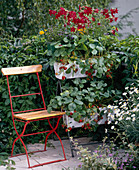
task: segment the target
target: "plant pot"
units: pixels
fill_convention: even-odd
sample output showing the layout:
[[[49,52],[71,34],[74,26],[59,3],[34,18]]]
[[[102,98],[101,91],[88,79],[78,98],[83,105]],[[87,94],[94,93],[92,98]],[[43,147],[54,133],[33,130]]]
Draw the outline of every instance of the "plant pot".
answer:
[[[56,62],[55,61],[54,66],[55,74],[56,78],[61,79],[62,79],[63,75],[66,79],[78,78],[80,78],[87,77],[87,76],[86,74],[82,74],[81,71],[82,70],[79,66],[78,63],[77,65],[75,60],[73,63],[65,64],[60,63]]]
[[[90,122],[94,122],[95,125],[95,121],[93,120],[97,120],[99,115],[97,112],[93,117],[92,115],[90,119],[86,118],[85,118],[83,122],[80,123],[74,120],[74,118],[72,118],[66,115],[64,115],[63,119],[64,123],[65,125],[66,123],[67,127],[77,128],[82,127],[85,123]],[[108,119],[107,113],[102,116],[103,118],[98,121],[97,124],[105,124],[105,123]],[[105,110],[107,110],[107,108],[100,108],[99,107],[100,111]]]

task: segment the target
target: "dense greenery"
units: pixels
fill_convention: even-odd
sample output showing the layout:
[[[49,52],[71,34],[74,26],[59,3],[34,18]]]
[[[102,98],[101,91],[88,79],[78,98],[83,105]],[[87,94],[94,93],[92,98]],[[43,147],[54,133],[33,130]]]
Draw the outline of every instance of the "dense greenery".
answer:
[[[50,57],[46,54],[47,46],[45,40],[35,36],[29,39],[13,39],[9,41],[5,39],[1,40],[0,49],[0,68],[4,67],[17,66],[29,65],[34,64],[42,64],[43,68],[42,75],[40,73],[42,86],[45,98],[46,104],[48,105],[51,98],[55,97],[56,91],[56,86],[57,81],[54,75],[53,68],[50,67],[49,64]],[[116,70],[112,70],[112,79],[108,79],[107,83],[109,84],[109,89],[117,88],[119,90],[123,91],[124,86],[129,82],[133,82],[135,78],[138,79],[138,50],[134,48],[134,44],[138,44],[138,37],[131,37],[129,42],[127,39],[121,41],[117,44],[117,48],[122,59],[124,63]],[[10,151],[11,146],[13,139],[16,136],[14,131],[13,126],[11,119],[11,112],[9,102],[9,98],[8,94],[6,78],[1,73],[0,84],[0,96],[1,94],[0,103],[0,151]],[[20,82],[16,76],[14,82],[11,86],[15,91],[17,86],[20,93],[29,89],[33,92],[36,90],[33,85],[28,87],[23,86],[21,81]],[[29,107],[33,106],[31,102],[32,98],[28,97],[25,104],[22,101],[22,99],[18,100],[17,109],[20,103],[22,104],[22,108]],[[26,77],[22,80],[28,83],[25,84],[29,84]],[[41,141],[41,136],[36,136],[37,139],[38,137]],[[61,82],[64,83],[69,80],[66,80]],[[131,59],[134,55],[134,60]],[[19,125],[17,129],[20,129]],[[36,128],[34,126],[34,131]],[[29,78],[32,80],[32,77]],[[35,141],[35,137],[34,138],[34,143]]]
[[[46,28],[54,20],[51,20],[48,13],[50,8],[52,9],[56,9],[62,7],[64,7],[70,10],[71,9],[73,10],[80,5],[85,5],[88,4],[97,8],[106,7],[107,7],[110,0],[89,0],[83,1],[85,0],[80,0],[80,4],[78,0],[65,0],[67,1],[59,0],[9,0],[1,0],[0,3],[0,21],[1,19],[0,26],[0,35],[3,36],[7,35],[8,36],[12,35],[12,36],[16,37],[20,37],[24,35],[34,35],[38,33],[38,31],[42,29],[42,28]]]
[[[33,37],[34,38],[24,40],[12,40],[8,42],[6,40],[2,42],[1,40],[0,51],[0,68],[4,67],[19,66],[37,64],[42,64],[43,66],[43,70],[42,74],[40,74],[41,79],[42,87],[44,93],[46,104],[48,104],[51,97],[55,95],[56,89],[56,80],[53,74],[53,70],[47,65],[48,61],[48,57],[47,59],[45,54],[46,46],[44,40]],[[1,151],[6,151],[10,149],[11,147],[12,142],[15,137],[15,133],[13,130],[13,125],[11,117],[11,111],[9,102],[9,98],[7,86],[6,77],[1,75],[3,74],[1,72],[0,75],[0,93],[1,97],[0,102],[0,148]],[[15,76],[13,79],[11,75],[10,79],[14,82],[10,82],[11,90],[13,94],[17,93],[17,89],[21,95],[22,94],[29,92],[28,91],[32,92],[36,91],[35,85],[37,81],[35,75],[33,75],[29,77],[31,84],[30,86],[29,84],[28,77],[25,76],[24,78]],[[30,108],[34,108],[32,95],[31,97],[26,98],[26,100],[24,103],[23,100],[25,98],[20,98],[15,100],[15,104],[13,105],[14,109],[18,109],[22,110]],[[17,126],[18,131],[21,127],[22,126]],[[33,81],[34,76],[35,77],[35,81]],[[37,127],[41,129],[41,126]],[[32,128],[36,129],[36,126]],[[20,43],[16,43],[18,42],[20,41]],[[23,81],[24,83],[21,82]],[[38,101],[40,100],[39,98]]]

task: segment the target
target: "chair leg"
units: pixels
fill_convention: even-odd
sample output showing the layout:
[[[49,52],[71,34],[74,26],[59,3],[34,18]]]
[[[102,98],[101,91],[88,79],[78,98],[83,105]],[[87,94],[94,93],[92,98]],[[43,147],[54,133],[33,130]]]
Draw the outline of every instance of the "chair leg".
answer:
[[[61,118],[61,116],[60,116],[57,121],[57,123],[54,129],[51,124],[49,119],[48,118],[48,122],[50,126],[52,129],[47,135],[45,140],[45,144],[44,149],[46,151],[47,142],[49,135],[53,133],[54,132],[58,138],[61,144],[63,152],[64,158],[66,161],[66,157],[63,144],[60,137],[59,136],[56,132],[56,130],[59,124],[59,122]]]
[[[14,146],[16,141],[19,139],[21,142],[25,150],[26,155],[27,157],[28,167],[30,168],[29,156],[28,155],[27,149],[22,139],[21,138],[24,134],[26,127],[29,122],[26,122],[23,129],[22,133],[19,135],[19,133],[18,133],[16,128],[14,123],[14,126],[15,130],[18,137],[15,139],[12,145],[12,149],[11,156],[12,157],[20,155],[20,154],[13,155]]]

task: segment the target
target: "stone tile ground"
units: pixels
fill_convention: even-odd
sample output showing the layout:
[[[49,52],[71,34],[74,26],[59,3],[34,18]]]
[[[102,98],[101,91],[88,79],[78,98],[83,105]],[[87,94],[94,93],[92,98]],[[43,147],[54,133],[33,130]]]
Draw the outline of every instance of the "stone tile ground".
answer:
[[[65,161],[60,162],[46,165],[41,166],[33,168],[29,168],[32,170],[60,170],[64,169],[65,170],[69,168],[70,166],[70,170],[74,170],[80,163],[80,162],[76,153],[75,151],[74,153],[74,157],[71,156],[71,153],[70,144],[69,140],[62,140],[64,147],[67,160]],[[63,159],[63,154],[60,142],[59,141],[49,140],[50,145],[51,143],[50,147],[47,147],[47,151],[43,152],[38,152],[30,155],[30,162],[31,166],[36,164],[54,160],[59,159]],[[28,170],[28,166],[27,162],[26,155],[24,155],[20,156],[11,158],[9,158],[15,161],[16,165],[11,166],[17,169],[15,170]],[[29,144],[27,147],[29,152],[30,151],[39,150],[43,150],[44,145],[39,143],[35,143],[37,144]],[[77,140],[79,144],[86,143],[90,142],[90,138],[81,138]],[[97,146],[99,144],[95,144],[91,145],[83,146],[88,148],[93,151]],[[2,166],[0,166],[0,170],[6,170],[6,167]]]

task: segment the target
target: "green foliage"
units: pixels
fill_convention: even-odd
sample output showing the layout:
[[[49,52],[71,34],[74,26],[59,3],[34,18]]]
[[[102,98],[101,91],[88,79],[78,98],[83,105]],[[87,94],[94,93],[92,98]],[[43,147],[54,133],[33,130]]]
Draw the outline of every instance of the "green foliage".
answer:
[[[14,161],[9,159],[8,158],[8,153],[4,152],[1,152],[0,155],[0,166],[6,166],[6,170],[12,170],[16,169],[11,166],[16,164],[15,163]],[[4,159],[8,159],[7,161]]]
[[[51,20],[48,14],[50,8],[55,9],[62,7],[64,7],[70,9],[74,9],[79,5],[93,4],[94,7],[98,8],[104,6],[102,7],[107,7],[110,0],[92,0],[94,1],[89,0],[83,1],[85,0],[80,0],[80,4],[78,0],[65,0],[67,1],[59,0],[9,0],[1,0],[0,3],[0,14],[1,18],[0,27],[0,35],[6,37],[4,36],[9,36],[11,35],[15,37],[21,37],[24,35],[28,35],[28,36],[37,34],[39,29],[40,31],[42,28],[46,28],[50,23],[53,23],[53,20]]]
[[[5,67],[25,66],[29,65],[42,64],[43,66],[43,70],[41,74],[40,72],[40,77],[46,105],[48,105],[49,101],[53,95],[55,97],[56,87],[56,79],[54,76],[53,69],[49,65],[49,57],[46,57],[46,52],[47,46],[44,39],[40,39],[37,37],[33,37],[29,39],[13,39],[7,42],[7,39],[3,39],[3,41],[0,41],[0,68]],[[6,77],[0,73],[0,97],[1,95],[0,102],[0,151],[11,151],[11,148],[13,140],[16,136],[13,126],[11,114],[11,110],[10,105]],[[9,76],[11,91],[12,95],[16,94],[25,94],[29,92],[33,93],[34,92],[38,92],[38,87],[36,90],[37,79],[36,75],[32,74],[27,77],[27,75],[23,76]],[[33,104],[33,101],[35,101],[35,96],[27,96],[29,97],[15,98],[13,101],[13,107],[15,111],[19,110],[25,110],[41,107],[43,103],[40,103],[41,100],[38,96],[37,103]],[[32,128],[34,132],[38,127],[40,131],[45,123],[45,127],[48,124],[42,121],[41,123],[36,122],[36,123],[32,124],[26,128],[28,129]],[[36,135],[38,136],[33,137],[34,140],[31,138],[27,138],[26,142],[32,141],[33,142],[42,140],[42,136]],[[21,122],[19,126],[18,122],[16,125],[19,132],[19,134],[24,126]]]
[[[89,169],[94,170],[109,169],[113,170],[122,169],[126,170],[127,169],[133,169],[138,167],[139,160],[138,158],[138,154],[139,150],[138,149],[135,145],[131,144],[128,145],[125,150],[122,150],[116,146],[114,138],[108,146],[105,142],[106,138],[105,138],[102,145],[100,145],[92,152],[86,148],[81,147],[83,146],[79,146],[77,142],[76,143],[73,141],[74,145],[75,143],[75,148],[79,151],[77,152],[79,155],[79,159],[81,162],[76,169],[84,170]]]
[[[129,88],[128,85],[125,89],[124,93],[121,95],[123,95],[123,99],[120,99],[120,101],[115,101],[119,109],[117,111],[115,120],[118,124],[119,133],[120,132],[124,132],[129,142],[139,143],[139,102],[138,104],[139,96],[139,81],[137,81],[136,84],[132,83]]]
[[[96,113],[99,113],[100,118],[102,115],[103,117],[103,110],[102,113],[99,109],[99,107],[103,107],[107,106],[109,102],[113,101],[115,96],[117,95],[117,91],[113,90],[114,91],[109,90],[106,83],[102,80],[98,80],[88,81],[85,79],[76,79],[72,81],[74,83],[70,84],[64,84],[66,85],[62,87],[62,93],[51,100],[49,105],[48,106],[48,110],[49,112],[54,109],[58,109],[63,108],[61,109],[66,110],[66,114],[78,121],[79,123],[80,119],[84,120],[89,118]],[[96,125],[96,122],[94,121],[91,122],[92,125]],[[71,112],[73,112],[72,116],[71,113]]]
[[[138,68],[139,60],[139,36],[131,36],[127,38],[118,42],[112,47],[115,52],[119,57],[121,60],[121,64],[113,76],[114,79],[113,80],[116,88],[116,85],[119,89],[120,88],[122,83],[124,85],[123,88],[126,84],[128,85],[134,82],[139,79],[139,66]],[[121,73],[122,71],[122,75]]]

